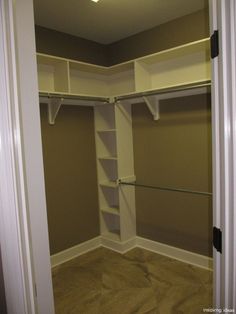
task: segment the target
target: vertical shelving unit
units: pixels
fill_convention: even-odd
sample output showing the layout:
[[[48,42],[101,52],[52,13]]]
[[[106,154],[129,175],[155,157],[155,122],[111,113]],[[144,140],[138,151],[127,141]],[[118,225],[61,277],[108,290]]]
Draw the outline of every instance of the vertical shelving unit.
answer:
[[[110,104],[95,107],[95,137],[96,141],[97,163],[98,187],[100,215],[100,224],[101,234],[103,238],[118,241],[120,241],[120,221],[119,200],[117,180],[118,178],[117,152],[116,135],[115,112],[115,106]]]
[[[131,182],[135,181],[134,168],[133,145],[132,115],[131,108],[132,105],[130,103],[122,102],[118,102],[115,107],[116,132],[118,167],[118,177],[126,182],[131,181]],[[136,233],[136,219],[135,196],[135,188],[131,186],[120,185],[118,191],[119,195],[120,215],[120,225],[121,241],[123,246],[122,249],[125,250],[134,245],[133,241],[135,241]]]
[[[133,241],[136,235],[135,199],[135,194],[134,187],[126,186],[119,186],[118,179],[122,178],[134,180],[133,146],[131,108],[130,104],[121,103],[116,105],[112,104],[103,105],[95,108],[95,128],[97,159],[98,187],[99,195],[100,221],[101,233],[103,244],[113,249],[117,249],[120,251],[128,249],[129,245],[129,241]]]

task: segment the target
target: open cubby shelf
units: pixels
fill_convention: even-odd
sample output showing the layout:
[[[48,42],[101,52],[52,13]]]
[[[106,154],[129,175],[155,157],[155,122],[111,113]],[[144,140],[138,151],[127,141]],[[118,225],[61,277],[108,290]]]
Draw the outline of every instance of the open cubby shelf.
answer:
[[[70,95],[84,95],[102,97],[111,97],[172,86],[183,85],[193,82],[210,80],[210,50],[209,37],[201,40],[196,41],[152,54],[110,67],[101,66],[58,57],[39,53],[37,55],[39,91],[43,92],[54,93],[62,93]]]

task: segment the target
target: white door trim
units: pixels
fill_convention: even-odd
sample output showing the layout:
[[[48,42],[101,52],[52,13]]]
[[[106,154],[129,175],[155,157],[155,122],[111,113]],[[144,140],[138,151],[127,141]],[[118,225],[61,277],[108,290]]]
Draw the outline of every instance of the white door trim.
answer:
[[[12,19],[13,9],[11,1],[0,1],[0,8],[0,45],[0,129],[0,204],[1,208],[0,213],[0,234],[3,266],[7,307],[9,313],[35,313],[33,279],[30,252],[28,245],[29,237],[26,213],[26,208],[25,191],[23,177],[23,167],[21,149],[19,126],[19,107],[17,86],[14,36],[14,27]]]
[[[235,193],[236,189],[236,90],[236,63],[235,59],[236,51],[236,6],[234,0],[211,0],[211,21],[212,31],[218,29],[219,33],[219,56],[213,60],[213,81],[212,88],[214,115],[214,143],[213,155],[215,155],[215,183],[214,191],[215,195],[214,214],[214,224],[222,230],[222,255],[214,251],[215,265],[215,306],[218,308],[235,308],[236,302],[236,292],[235,288],[236,282],[236,274],[235,270],[236,256],[236,239],[235,235],[236,219],[236,197]]]
[[[33,5],[32,0],[23,0],[19,1],[9,0],[0,0],[0,7],[0,178],[0,235],[2,259],[7,306],[8,313],[13,314],[53,314],[54,310],[50,264],[49,247],[43,169],[40,122],[38,95],[36,57],[33,12]]]
[[[218,65],[218,58],[214,58],[212,61],[212,86],[211,90],[212,106],[212,157],[213,179],[212,177],[213,188],[213,226],[214,226],[220,229],[221,228],[220,205],[220,198],[221,194],[220,185],[220,132],[219,134],[220,126],[219,128],[220,122],[219,98]],[[221,279],[220,272],[221,254],[214,249],[213,252],[213,293],[214,305],[216,308],[220,308]],[[210,9],[210,34],[214,34],[214,31],[218,29],[217,12],[217,4],[215,0],[209,1]]]

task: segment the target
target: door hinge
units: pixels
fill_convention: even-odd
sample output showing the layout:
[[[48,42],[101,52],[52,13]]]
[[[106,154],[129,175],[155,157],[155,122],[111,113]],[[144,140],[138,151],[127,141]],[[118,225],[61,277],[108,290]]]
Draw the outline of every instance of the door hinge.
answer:
[[[222,253],[222,233],[220,229],[216,227],[213,227],[213,245],[218,252]]]
[[[219,54],[219,34],[218,30],[215,30],[210,39],[211,45],[211,57],[212,59],[218,56]]]

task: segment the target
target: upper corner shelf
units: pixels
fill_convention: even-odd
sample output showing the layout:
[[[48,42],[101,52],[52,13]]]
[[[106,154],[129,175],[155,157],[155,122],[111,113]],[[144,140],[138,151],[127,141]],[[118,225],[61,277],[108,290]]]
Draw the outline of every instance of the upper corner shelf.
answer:
[[[162,61],[166,61],[170,59],[181,57],[185,57],[186,55],[190,55],[198,53],[203,53],[208,58],[210,58],[209,51],[210,53],[210,43],[209,38],[205,38],[205,39],[200,40],[181,45],[176,47],[167,49],[153,54],[136,59],[136,61],[140,61],[147,64],[151,64]]]
[[[173,86],[185,85],[194,82],[205,81],[210,80],[210,67],[209,38],[197,41],[162,51],[136,59],[109,67],[101,66],[77,61],[38,53],[37,55],[39,88],[40,92],[51,93],[63,93],[67,95],[80,95],[100,97],[110,97],[165,88]]]
[[[206,81],[210,80],[211,76],[209,46],[209,39],[204,39],[159,52],[151,55],[140,58],[135,60],[136,86],[136,91],[141,92],[149,90],[167,88],[173,86],[185,85],[193,82]]]

